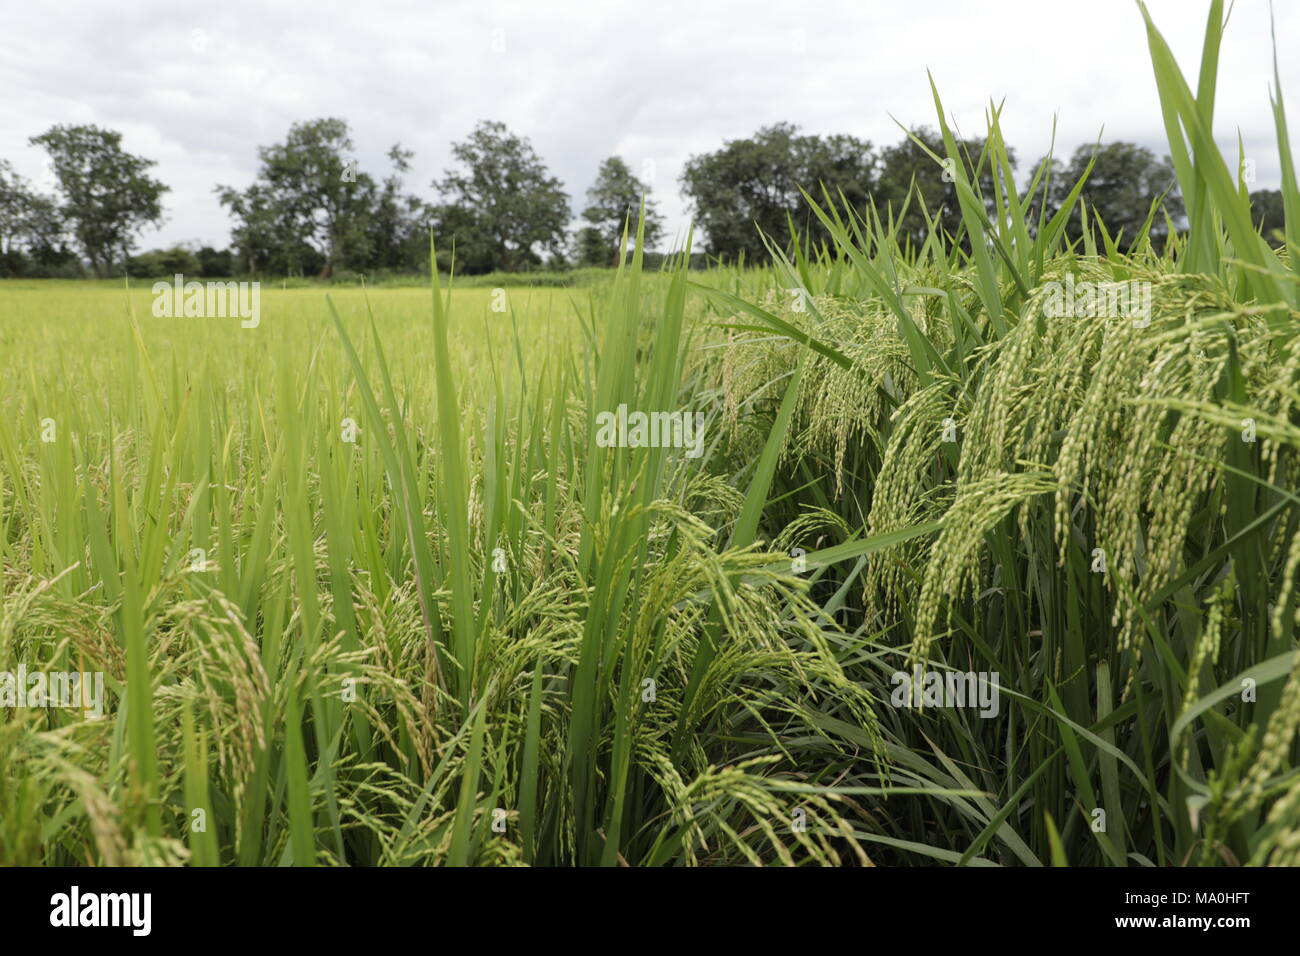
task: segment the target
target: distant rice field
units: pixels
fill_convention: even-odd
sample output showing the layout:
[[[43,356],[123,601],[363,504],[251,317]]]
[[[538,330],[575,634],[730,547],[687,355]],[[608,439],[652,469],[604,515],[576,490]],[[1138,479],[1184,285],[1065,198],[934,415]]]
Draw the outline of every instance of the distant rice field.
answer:
[[[401,346],[419,337],[429,327],[430,293],[428,288],[280,288],[265,282],[260,289],[261,317],[267,329],[242,328],[237,318],[153,318],[153,280],[132,279],[129,292],[122,281],[9,280],[0,284],[0,362],[6,377],[64,367],[80,376],[75,380],[104,397],[112,392],[112,363],[122,359],[121,349],[134,340],[128,316],[135,316],[146,352],[152,356],[173,356],[187,367],[224,363],[251,364],[260,352],[271,366],[267,348],[303,349],[307,358],[330,328],[324,297],[330,294],[341,315],[350,322],[365,316],[367,300],[386,336],[393,336],[395,364],[419,357]],[[586,290],[514,287],[499,290],[485,287],[455,289],[449,297],[456,323],[451,337],[466,367],[487,367],[493,354],[512,361],[498,363],[505,375],[518,370],[512,346],[516,332],[530,346],[522,352],[526,369],[535,369],[549,356],[581,346],[579,308],[587,298]],[[492,311],[500,303],[506,311]]]

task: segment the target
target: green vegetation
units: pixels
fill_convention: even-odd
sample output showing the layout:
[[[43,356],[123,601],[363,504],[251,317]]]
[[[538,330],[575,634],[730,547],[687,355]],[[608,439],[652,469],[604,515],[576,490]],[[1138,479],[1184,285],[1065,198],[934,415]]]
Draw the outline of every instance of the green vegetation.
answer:
[[[640,237],[647,248],[655,248],[664,234],[662,219],[653,200],[646,199],[651,187],[634,176],[622,158],[613,155],[602,162],[595,182],[587,194],[588,204],[581,215],[585,224],[575,235],[576,261],[583,266],[618,266],[621,251],[625,255],[624,235],[629,223],[640,221]]]
[[[406,188],[414,153],[395,143],[386,153],[391,169],[384,177],[360,168],[348,121],[334,117],[294,123],[283,141],[259,148],[255,179],[243,188],[221,185],[214,190],[231,218],[231,248],[186,245],[132,254],[141,224],[158,221],[161,184],[142,176],[150,162],[121,151],[119,134],[91,127],[54,128],[31,142],[48,148],[57,174],[55,195],[43,195],[0,158],[0,277],[78,277],[89,260],[93,274],[148,278],[237,276],[379,282],[428,274],[427,235],[439,236],[439,270],[477,276],[495,272],[529,274],[615,266],[625,231],[641,219],[647,263],[662,266],[665,230],[654,199],[655,163],[647,158],[638,177],[618,155],[601,160],[576,227],[570,231],[570,196],[529,142],[499,122],[483,121],[451,149],[454,165],[430,185],[436,194],[430,201]],[[881,148],[851,135],[803,133],[792,123],[777,123],[688,159],[678,183],[703,237],[690,265],[696,269],[714,262],[760,265],[767,261],[769,241],[786,253],[831,240],[801,190],[825,190],[860,213],[869,208],[889,223],[910,256],[935,227],[951,241],[967,241],[954,170],[930,157],[947,153],[941,132],[923,125],[905,131],[898,143]],[[1017,190],[1032,225],[1042,204],[1049,219],[1068,200],[1070,188],[1087,174],[1083,199],[1121,243],[1135,238],[1156,203],[1162,211],[1145,231],[1160,251],[1168,233],[1185,231],[1184,206],[1172,163],[1128,141],[1085,144],[1065,163],[1044,156],[1031,170],[1032,189],[1011,179],[995,187],[995,169],[970,165],[987,147],[983,138],[959,138],[951,162],[961,162],[985,199],[985,214],[992,217],[997,189]],[[1260,189],[1251,194],[1253,216],[1269,237],[1282,221],[1281,192]],[[1079,206],[1065,224],[1069,238],[1080,241],[1086,230]],[[114,178],[92,176],[95,201],[88,201],[86,170],[108,169]],[[1014,171],[1017,155],[1008,145],[1005,156]]]
[[[1300,558],[1300,279],[1294,266],[1300,205],[1279,89],[1274,100],[1282,167],[1283,247],[1261,235],[1240,170],[1209,137],[1224,7],[1213,2],[1195,92],[1151,23],[1148,38],[1188,229],[1153,243],[1159,205],[1122,238],[1090,204],[1085,179],[1056,194],[1050,156],[1022,195],[995,106],[977,150],[954,136],[936,91],[937,134],[912,141],[951,179],[959,218],[914,240],[899,222],[829,192],[803,197],[825,241],[767,239],[767,266],[689,272],[685,255],[646,271],[638,234],[627,266],[574,288],[505,288],[375,289],[266,288],[260,322],[152,317],[146,288],[31,283],[0,286],[0,364],[9,388],[0,411],[0,670],[104,672],[110,700],[101,721],[69,708],[9,708],[0,715],[0,863],[720,865],[730,864],[1211,865],[1300,863],[1300,657],[1295,650]],[[703,415],[703,454],[651,443],[611,448],[597,438],[596,416],[619,408]],[[920,673],[996,675],[996,706],[899,706],[899,680]]]

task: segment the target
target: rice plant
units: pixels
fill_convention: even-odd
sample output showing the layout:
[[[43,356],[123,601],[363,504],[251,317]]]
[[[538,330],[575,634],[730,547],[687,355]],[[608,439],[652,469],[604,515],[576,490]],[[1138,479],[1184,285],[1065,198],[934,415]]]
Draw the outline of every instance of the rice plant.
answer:
[[[1300,666],[1295,649],[1300,533],[1295,180],[1280,89],[1273,94],[1287,214],[1286,247],[1275,252],[1253,226],[1245,188],[1210,136],[1223,8],[1213,3],[1195,92],[1148,17],[1148,44],[1189,222],[1159,251],[1148,234],[1112,235],[1087,207],[1081,180],[1050,219],[1042,211],[1046,180],[1018,189],[994,104],[982,154],[963,152],[936,90],[935,107],[962,208],[956,235],[935,226],[920,248],[898,238],[896,210],[858,209],[808,184],[829,242],[770,247],[770,264],[688,273],[690,244],[659,273],[643,268],[640,240],[617,273],[575,288],[510,289],[506,314],[489,311],[487,289],[446,287],[433,268],[430,289],[273,290],[260,328],[172,326],[151,318],[142,289],[67,289],[59,311],[93,311],[97,321],[32,322],[30,290],[0,290],[8,379],[0,425],[0,672],[103,674],[104,708],[6,707],[0,729],[0,863],[54,865],[1219,865],[1300,863],[1300,785],[1295,772]],[[661,415],[666,437],[696,421],[700,442],[602,439],[602,422],[624,409]],[[997,684],[985,708],[913,701],[909,690],[968,673]],[[1076,210],[1088,226],[1076,242],[1063,227]]]
[[[821,203],[833,246],[776,254],[776,281],[754,279],[750,306],[715,292],[723,312],[741,308],[745,322],[723,322],[728,345],[711,356],[740,448],[758,439],[744,412],[770,408],[813,342],[783,457],[779,517],[785,545],[873,538],[929,524],[937,531],[898,542],[850,568],[828,568],[813,590],[846,633],[846,671],[885,698],[890,675],[919,663],[946,671],[996,672],[1007,707],[996,720],[971,720],[950,709],[885,713],[884,730],[895,782],[977,788],[981,799],[934,796],[895,802],[867,839],[899,850],[898,863],[924,856],[952,862],[1047,863],[1057,827],[1070,864],[1293,863],[1297,670],[1294,639],[1298,530],[1295,510],[1296,290],[1292,243],[1276,255],[1250,225],[1245,191],[1207,135],[1223,14],[1213,4],[1198,90],[1193,96],[1157,30],[1148,19],[1152,57],[1183,192],[1194,197],[1187,234],[1158,254],[1147,236],[1112,237],[1099,220],[1075,243],[1059,229],[1080,187],[1053,221],[1028,219],[1038,182],[1017,198],[996,107],[990,107],[986,153],[958,155],[936,92],[939,119],[963,202],[963,234],[933,234],[921,250],[900,249],[887,220]],[[1294,195],[1281,96],[1274,101],[1286,187]],[[997,195],[979,194],[977,170],[1001,170]],[[809,293],[802,310],[778,293],[787,285]],[[1117,290],[1132,301],[1101,303]]]

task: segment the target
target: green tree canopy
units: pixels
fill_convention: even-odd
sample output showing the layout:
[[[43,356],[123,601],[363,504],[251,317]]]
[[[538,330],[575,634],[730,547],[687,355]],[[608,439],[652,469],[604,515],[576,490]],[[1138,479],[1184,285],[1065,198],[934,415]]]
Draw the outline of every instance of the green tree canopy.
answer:
[[[0,276],[32,276],[49,275],[65,266],[75,271],[79,268],[76,255],[68,246],[67,226],[55,197],[39,193],[21,176],[7,160],[0,159]]]
[[[258,148],[260,167],[254,183],[243,191],[220,185],[216,190],[222,204],[229,208],[237,221],[232,237],[253,271],[262,268],[293,273],[318,271],[328,277],[346,256],[364,256],[364,194],[374,186],[372,178],[359,171],[350,155],[354,148],[348,123],[339,118],[323,118],[293,124],[284,142]]]
[[[562,250],[570,214],[568,196],[526,139],[513,134],[500,122],[480,121],[468,139],[451,147],[458,168],[446,170],[445,178],[433,184],[443,201],[432,212],[442,254],[447,256],[454,241],[457,270],[467,272],[518,271],[542,264],[541,250],[557,254]]]
[[[647,249],[654,247],[663,234],[662,218],[654,201],[648,198],[648,188],[632,173],[622,158],[613,155],[602,162],[595,182],[587,193],[587,206],[581,215],[586,224],[579,230],[577,238],[578,260],[582,265],[605,266],[616,264],[626,222],[630,245],[634,243],[641,210],[642,197],[646,196],[645,203],[644,244]]]
[[[699,226],[704,230],[710,254],[733,259],[743,253],[749,260],[765,261],[768,255],[758,229],[782,245],[790,240],[790,221],[800,234],[822,235],[822,229],[800,193],[801,187],[820,201],[823,184],[837,203],[839,191],[852,206],[861,209],[870,194],[874,183],[874,159],[870,143],[849,135],[801,135],[795,124],[779,123],[761,129],[750,138],[728,141],[716,152],[694,156],[687,162],[681,181]]]
[[[1263,236],[1271,242],[1280,246],[1284,244],[1285,219],[1284,199],[1280,190],[1257,190],[1249,194],[1253,217]]]
[[[42,245],[51,245],[62,243],[64,224],[55,199],[36,192],[28,181],[18,174],[8,160],[0,159],[0,254],[23,250],[29,251]]]
[[[125,261],[144,227],[162,222],[161,196],[169,188],[147,174],[155,162],[122,150],[121,133],[91,125],[56,125],[29,141],[46,149],[54,171],[61,200],[60,213],[97,274],[103,276],[114,262]]]
[[[420,262],[412,260],[412,236],[420,231],[424,205],[402,191],[402,174],[409,170],[410,152],[395,144],[388,153],[394,171],[380,184],[351,157],[354,147],[349,125],[341,119],[323,118],[292,125],[285,142],[259,148],[260,167],[254,182],[245,191],[219,185],[216,193],[235,219],[231,237],[249,271],[331,275],[338,267],[360,271],[376,268],[417,268]]]
[[[1130,142],[1116,141],[1106,144],[1080,145],[1066,165],[1054,160],[1048,191],[1046,216],[1050,218],[1060,207],[1068,193],[1084,174],[1095,154],[1095,162],[1081,193],[1089,218],[1099,216],[1109,234],[1122,244],[1134,241],[1148,217],[1153,203],[1163,196],[1163,208],[1176,226],[1185,213],[1174,169],[1168,159],[1159,159],[1151,150]],[[1169,234],[1166,218],[1157,209],[1149,235],[1158,249]],[[1077,205],[1066,223],[1066,234],[1072,241],[1082,237],[1082,218]],[[1037,172],[1045,157],[1034,167]]]
[[[368,212],[365,225],[366,266],[376,269],[416,271],[428,266],[428,239],[427,234],[429,207],[419,198],[404,191],[403,175],[409,171],[413,153],[397,144],[390,149],[388,155],[393,171],[379,184],[368,183],[362,201]]]

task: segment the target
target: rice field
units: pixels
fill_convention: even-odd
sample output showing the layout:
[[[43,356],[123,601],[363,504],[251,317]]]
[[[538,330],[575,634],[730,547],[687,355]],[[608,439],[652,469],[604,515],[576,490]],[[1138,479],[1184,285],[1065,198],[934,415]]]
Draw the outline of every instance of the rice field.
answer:
[[[11,282],[0,287],[0,672],[102,674],[103,698],[74,706],[8,707],[0,717],[0,863],[36,865],[593,865],[1220,866],[1300,864],[1300,658],[1295,651],[1300,538],[1300,278],[1294,262],[1300,206],[1281,105],[1276,106],[1288,221],[1280,249],[1255,229],[1237,163],[1209,139],[1221,5],[1214,3],[1199,82],[1193,93],[1153,25],[1150,46],[1188,227],[1158,252],[1144,233],[1113,237],[1095,218],[1077,243],[1063,230],[1080,192],[1050,221],[1015,189],[996,111],[982,156],[962,155],[935,98],[962,204],[962,232],[902,245],[887,214],[814,195],[828,243],[780,249],[761,267],[644,271],[639,257],[584,288],[371,289],[263,288],[260,320],[154,317],[151,289],[107,283]],[[623,407],[649,422],[602,435],[597,419]],[[698,456],[671,428],[700,421]],[[978,193],[981,170],[995,170],[995,195]]]

